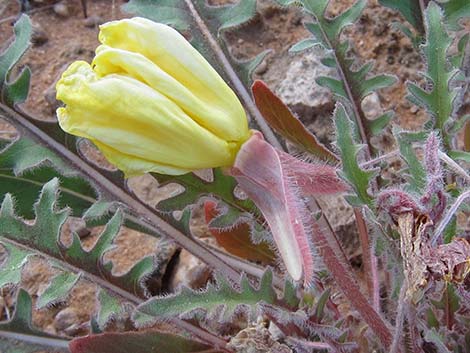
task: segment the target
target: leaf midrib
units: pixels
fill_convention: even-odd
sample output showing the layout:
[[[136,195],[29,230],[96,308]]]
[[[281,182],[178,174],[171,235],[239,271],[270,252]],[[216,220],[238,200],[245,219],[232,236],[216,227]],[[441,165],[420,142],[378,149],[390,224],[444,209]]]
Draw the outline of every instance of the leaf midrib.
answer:
[[[5,179],[21,181],[34,185],[36,185],[40,187],[42,187],[47,183],[45,182],[40,182],[35,180],[6,174],[1,174],[0,172],[0,179],[4,178]],[[65,187],[61,186],[59,186],[61,192],[74,196],[84,201],[86,201],[92,204],[93,204],[98,201],[97,200],[91,197],[84,195]],[[8,169],[0,169],[1,170],[10,170]]]

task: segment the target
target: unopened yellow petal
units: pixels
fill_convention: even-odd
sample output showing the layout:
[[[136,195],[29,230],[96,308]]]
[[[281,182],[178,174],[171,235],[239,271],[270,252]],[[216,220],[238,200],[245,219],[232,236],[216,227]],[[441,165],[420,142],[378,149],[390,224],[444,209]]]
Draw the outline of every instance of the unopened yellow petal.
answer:
[[[102,43],[109,47],[141,54],[152,62],[167,74],[176,80],[197,98],[201,103],[195,105],[193,109],[188,100],[184,108],[189,116],[200,116],[204,106],[208,107],[206,114],[208,118],[203,125],[226,141],[246,141],[248,128],[245,112],[238,99],[234,93],[204,58],[177,31],[165,25],[141,18],[133,18],[110,22],[101,26],[99,38]],[[186,95],[182,100],[186,100],[189,95]]]
[[[181,174],[188,171],[216,166],[232,165],[236,151],[236,146],[221,139],[199,125],[171,100],[138,80],[121,74],[112,74],[99,78],[86,62],[76,62],[69,67],[57,85],[57,97],[67,105],[58,111],[59,122],[62,128],[71,134],[88,138],[95,142],[111,160],[115,164],[128,175],[142,174],[147,171],[154,171],[160,168],[170,174]]]
[[[163,94],[174,102],[197,123],[223,139],[232,138],[233,130],[231,124],[226,123],[228,119],[225,111],[221,111],[219,107],[203,101],[175,79],[147,58],[140,54],[120,49],[111,48],[107,46],[103,45],[97,49],[97,55],[92,63],[94,71],[100,76],[106,76],[115,73],[125,74],[147,84],[150,87]],[[246,122],[246,118],[242,119]]]

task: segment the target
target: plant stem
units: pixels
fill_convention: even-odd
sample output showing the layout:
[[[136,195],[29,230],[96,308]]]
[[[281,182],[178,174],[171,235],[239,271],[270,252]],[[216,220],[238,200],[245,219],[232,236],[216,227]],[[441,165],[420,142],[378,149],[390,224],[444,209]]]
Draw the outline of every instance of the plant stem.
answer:
[[[42,337],[31,334],[26,334],[14,332],[4,331],[0,331],[0,337],[3,338],[13,340],[17,342],[25,342],[29,343],[33,345],[40,345],[43,349],[48,346],[51,350],[55,351],[59,349],[62,351],[67,348],[68,350],[69,340],[65,339],[45,337]]]
[[[218,349],[218,351],[222,351],[228,353],[233,353],[233,351],[227,348],[227,342],[219,337],[214,335],[207,331],[195,326],[188,322],[177,318],[173,318],[169,321],[178,327],[186,330],[194,335],[200,339],[204,342]]]
[[[391,347],[393,337],[387,323],[383,319],[379,314],[369,303],[362,293],[353,275],[348,268],[336,255],[330,245],[328,240],[324,235],[318,223],[313,222],[312,229],[312,236],[315,245],[323,259],[324,264],[336,280],[336,282],[345,297],[348,298],[355,310],[357,310],[364,320],[379,339],[385,348]]]
[[[399,345],[403,338],[403,326],[405,318],[405,310],[407,305],[406,298],[407,285],[405,280],[402,285],[399,296],[398,303],[397,313],[395,326],[395,330],[392,345],[390,349],[390,353],[397,353]]]
[[[451,169],[462,177],[468,182],[470,182],[470,175],[457,163],[445,153],[441,151],[439,151],[439,157],[442,161],[448,165],[450,169]]]
[[[369,235],[367,230],[367,226],[360,209],[358,208],[354,208],[354,212],[361,245],[362,253],[363,268],[366,275],[367,286],[369,295],[372,299],[373,306],[376,311],[380,313],[380,292],[377,267],[377,259],[375,256],[373,247],[370,241]]]
[[[431,245],[435,246],[442,233],[449,222],[451,221],[452,217],[456,212],[464,200],[470,197],[470,190],[466,190],[468,191],[463,192],[456,200],[449,210],[447,212],[441,221],[438,225],[431,239]]]
[[[381,162],[385,160],[400,156],[400,152],[399,150],[395,150],[390,152],[389,152],[380,156],[366,161],[360,164],[360,167],[365,168],[372,166]]]

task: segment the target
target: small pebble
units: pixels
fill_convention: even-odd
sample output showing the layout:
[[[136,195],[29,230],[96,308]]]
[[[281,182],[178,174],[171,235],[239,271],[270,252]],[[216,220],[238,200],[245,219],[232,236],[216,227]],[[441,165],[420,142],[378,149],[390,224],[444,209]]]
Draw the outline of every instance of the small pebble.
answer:
[[[56,91],[55,86],[56,82],[55,81],[52,85],[47,88],[44,92],[44,98],[47,103],[50,107],[52,111],[54,111],[60,106],[60,102],[56,99]]]
[[[104,19],[102,17],[94,15],[92,15],[83,20],[85,27],[89,28],[93,28],[98,26],[104,23]]]
[[[265,59],[259,64],[255,70],[256,74],[260,75],[264,75],[267,72],[268,68],[267,60]]]
[[[62,2],[61,2],[54,4],[53,9],[53,11],[59,16],[65,18],[69,17],[70,14],[68,6],[64,3]]]
[[[77,234],[78,235],[80,239],[82,239],[90,235],[91,231],[86,227],[86,224],[84,220],[80,218],[69,218],[70,226],[70,231]]]
[[[57,333],[57,331],[55,327],[53,327],[55,326],[51,324],[47,326],[46,326],[44,330],[45,332],[49,334],[56,335]]]
[[[57,331],[63,331],[67,329],[78,321],[78,316],[74,309],[69,307],[58,312],[54,319],[54,327],[55,327]]]
[[[39,24],[35,23],[33,23],[32,28],[31,42],[32,42],[34,46],[40,46],[44,44],[49,40],[48,36],[46,32]]]

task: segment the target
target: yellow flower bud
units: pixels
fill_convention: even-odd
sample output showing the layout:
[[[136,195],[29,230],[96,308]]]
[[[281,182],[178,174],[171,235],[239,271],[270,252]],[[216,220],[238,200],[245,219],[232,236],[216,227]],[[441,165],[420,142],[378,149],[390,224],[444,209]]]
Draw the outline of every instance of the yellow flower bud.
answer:
[[[250,136],[245,112],[236,95],[202,56],[176,31],[170,27],[140,17],[106,23],[100,27],[99,39],[102,44],[96,49],[96,56],[91,65],[82,61],[75,62],[65,71],[57,84],[57,98],[66,104],[57,111],[60,126],[68,133],[90,139],[103,153],[108,160],[129,176],[152,172],[176,175],[194,170],[214,167],[231,166],[240,147]]]

